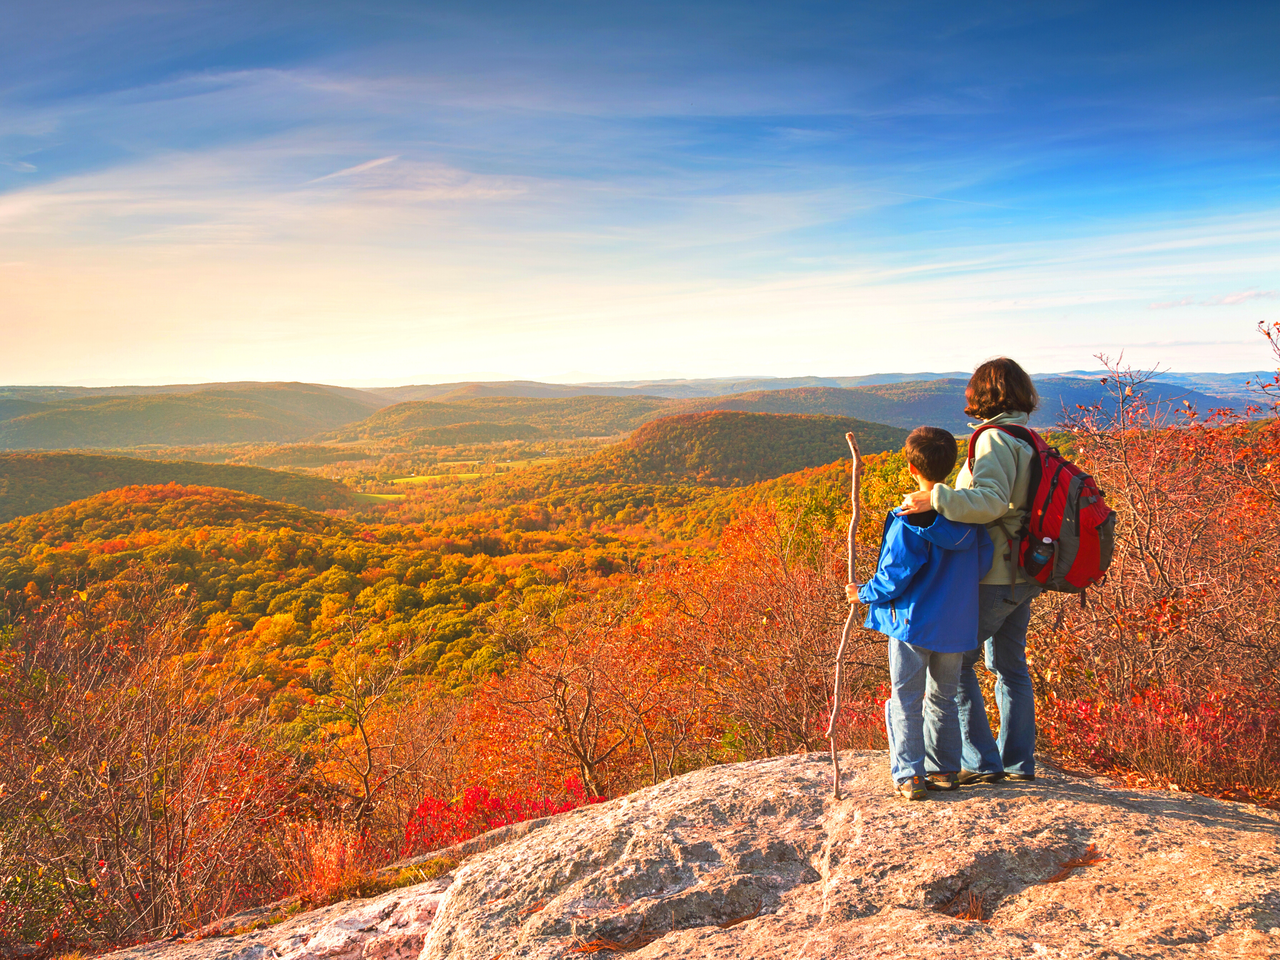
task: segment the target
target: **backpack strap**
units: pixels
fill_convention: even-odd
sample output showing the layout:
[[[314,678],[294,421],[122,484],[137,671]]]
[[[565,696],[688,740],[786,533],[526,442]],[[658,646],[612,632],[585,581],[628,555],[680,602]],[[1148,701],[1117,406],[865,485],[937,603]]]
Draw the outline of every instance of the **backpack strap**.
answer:
[[[968,451],[965,466],[972,472],[973,463],[975,459],[976,443],[980,434],[987,430],[1000,428],[990,425],[983,424],[976,428],[969,438]]]
[[[966,464],[972,472],[972,465],[975,457],[976,443],[980,434],[988,430],[997,430],[1005,434],[1028,444],[1032,449],[1034,453],[1039,453],[1049,448],[1043,439],[1036,431],[1018,424],[999,425],[993,424],[982,424],[976,428],[970,437]]]

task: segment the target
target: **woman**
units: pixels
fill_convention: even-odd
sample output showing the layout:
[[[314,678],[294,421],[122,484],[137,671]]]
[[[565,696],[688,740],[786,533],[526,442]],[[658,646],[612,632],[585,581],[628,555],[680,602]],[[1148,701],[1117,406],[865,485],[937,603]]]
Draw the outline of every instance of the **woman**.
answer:
[[[1010,554],[1010,540],[1023,524],[1029,493],[1030,468],[1034,453],[1029,445],[998,430],[986,430],[977,439],[972,465],[965,463],[953,488],[940,483],[930,492],[918,491],[906,494],[900,513],[911,514],[934,509],[951,521],[984,523],[995,546],[993,564],[979,584],[979,635],[986,643],[963,656],[957,699],[963,744],[961,783],[1034,779],[1035,717],[1032,685],[1027,666],[1025,648],[1031,603],[1042,587],[1026,579]],[[980,364],[967,384],[965,412],[987,424],[1026,424],[1040,401],[1031,379],[1015,361],[1002,357]],[[998,740],[992,736],[974,666],[985,650],[985,666],[996,675],[995,693],[1001,719]]]

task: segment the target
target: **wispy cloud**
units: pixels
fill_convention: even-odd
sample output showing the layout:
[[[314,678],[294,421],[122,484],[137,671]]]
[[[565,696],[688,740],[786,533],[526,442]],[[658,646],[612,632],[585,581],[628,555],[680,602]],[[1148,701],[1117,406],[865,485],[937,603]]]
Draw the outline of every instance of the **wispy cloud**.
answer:
[[[1148,309],[1158,310],[1189,306],[1232,306],[1260,299],[1275,299],[1279,294],[1274,290],[1259,290],[1255,288],[1214,296],[1201,300],[1189,296],[1174,301],[1156,302],[1150,303]]]
[[[353,166],[310,180],[307,184],[312,184],[348,176],[356,175],[400,159],[400,155],[391,155],[372,160]]]
[[[1275,299],[1278,291],[1272,290],[1264,290],[1250,289],[1232,293],[1216,296],[1203,301],[1204,305],[1213,306],[1226,306],[1235,305],[1258,299]]]
[[[452,221],[473,206],[509,201],[540,188],[535,178],[481,174],[431,160],[413,160],[396,155],[344,167],[336,172],[299,183],[298,171],[314,168],[325,155],[338,161],[351,147],[301,134],[275,141],[190,154],[174,153],[99,172],[71,176],[0,194],[0,252],[28,247],[164,246],[174,255],[187,246],[262,244],[307,246],[315,237],[333,237],[409,246],[431,242],[431,233],[444,222],[437,216],[423,222],[423,208],[435,205],[447,210]]]
[[[1178,307],[1196,305],[1196,300],[1192,297],[1185,297],[1181,299],[1172,301],[1156,302],[1150,303],[1148,309],[1157,310],[1169,309]]]

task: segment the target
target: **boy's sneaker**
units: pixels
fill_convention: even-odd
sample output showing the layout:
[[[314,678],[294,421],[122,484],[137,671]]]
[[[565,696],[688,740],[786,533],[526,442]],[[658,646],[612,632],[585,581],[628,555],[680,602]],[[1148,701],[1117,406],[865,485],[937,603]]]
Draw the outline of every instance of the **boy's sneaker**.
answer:
[[[1004,778],[1010,781],[1025,782],[1034,781],[1036,778],[1034,774],[1018,773],[1005,773]]]
[[[960,785],[957,773],[931,773],[926,776],[926,786],[928,790],[945,791],[950,791],[957,790]]]
[[[956,777],[958,785],[987,784],[999,782],[1005,778],[1003,771],[997,772],[983,772],[966,770],[962,769]]]
[[[920,776],[913,776],[912,778],[896,783],[896,792],[901,798],[914,801],[924,800],[927,796],[926,779]]]

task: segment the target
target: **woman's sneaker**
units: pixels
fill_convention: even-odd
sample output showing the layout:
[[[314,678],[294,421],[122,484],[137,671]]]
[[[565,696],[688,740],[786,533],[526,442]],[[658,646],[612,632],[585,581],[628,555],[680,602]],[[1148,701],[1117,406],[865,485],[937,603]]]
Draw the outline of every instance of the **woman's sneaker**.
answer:
[[[1005,778],[1004,772],[985,772],[965,770],[961,769],[956,778],[959,785],[986,784],[997,783]]]
[[[925,778],[920,776],[914,776],[911,778],[897,783],[895,789],[897,794],[904,799],[915,801],[924,800],[927,796],[927,791]]]
[[[926,785],[928,790],[945,791],[952,791],[958,789],[960,785],[957,773],[931,773],[926,776]]]

